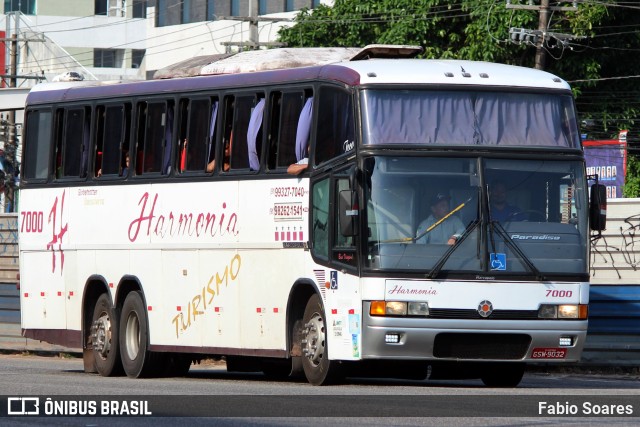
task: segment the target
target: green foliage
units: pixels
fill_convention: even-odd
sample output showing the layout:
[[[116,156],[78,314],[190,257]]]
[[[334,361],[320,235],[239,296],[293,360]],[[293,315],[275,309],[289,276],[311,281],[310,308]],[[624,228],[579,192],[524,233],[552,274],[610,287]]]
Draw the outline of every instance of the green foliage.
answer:
[[[535,65],[536,46],[529,44],[515,44],[509,38],[509,28],[537,29],[539,18],[537,10],[507,9],[505,0],[335,0],[333,7],[323,6],[300,12],[293,27],[281,29],[279,39],[292,47],[338,46],[349,47],[362,47],[368,44],[402,44],[423,46],[425,58],[453,58],[496,62],[531,67]],[[629,129],[628,141],[631,152],[640,148],[640,133],[635,125],[640,111],[640,79],[631,77],[638,74],[640,46],[640,13],[612,0],[594,2],[579,2],[577,11],[552,12],[548,27],[549,33],[574,35],[571,39],[548,37],[545,43],[546,59],[545,69],[567,80],[572,86],[581,120],[589,120],[596,125],[583,131],[589,133],[589,139],[607,139],[621,129]],[[628,187],[632,189],[640,170],[630,167],[627,175]],[[525,4],[526,0],[512,0],[513,4]],[[565,6],[572,2],[563,2]]]
[[[628,156],[627,163],[627,173],[625,183],[623,187],[623,196],[629,198],[636,197],[640,197],[640,160],[635,156]]]

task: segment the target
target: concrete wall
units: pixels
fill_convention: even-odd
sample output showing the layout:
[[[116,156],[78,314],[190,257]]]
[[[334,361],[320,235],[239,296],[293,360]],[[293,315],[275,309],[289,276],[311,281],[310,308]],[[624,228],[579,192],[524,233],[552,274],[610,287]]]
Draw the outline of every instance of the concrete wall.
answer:
[[[602,234],[601,238],[591,244],[591,283],[597,285],[640,285],[640,235],[640,198],[631,199],[609,199],[607,213],[607,228]]]

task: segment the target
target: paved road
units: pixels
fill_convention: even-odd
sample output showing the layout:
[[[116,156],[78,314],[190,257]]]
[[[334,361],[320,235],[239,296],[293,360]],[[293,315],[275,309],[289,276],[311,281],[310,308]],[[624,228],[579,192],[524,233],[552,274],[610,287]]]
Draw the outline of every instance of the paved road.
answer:
[[[193,366],[186,378],[132,379],[124,377],[108,378],[82,373],[82,360],[15,355],[0,355],[0,405],[7,405],[8,396],[38,396],[43,402],[49,397],[60,406],[48,408],[68,413],[72,401],[77,405],[94,405],[95,413],[99,414],[102,405],[113,400],[114,405],[122,405],[120,398],[124,396],[127,403],[126,411],[149,410],[154,416],[134,417],[51,417],[43,418],[17,417],[0,419],[0,425],[131,425],[154,426],[163,425],[296,426],[301,424],[326,425],[497,425],[602,425],[606,420],[596,417],[568,418],[557,413],[576,410],[576,415],[594,415],[595,411],[618,411],[623,413],[606,419],[607,425],[637,425],[640,420],[640,374],[609,374],[528,372],[517,389],[486,388],[480,381],[416,381],[349,379],[339,386],[314,387],[302,382],[288,381],[269,381],[263,375],[227,373],[222,364],[205,363]],[[156,418],[165,414],[199,414],[210,418]],[[123,406],[118,406],[109,410],[124,411]],[[6,413],[4,407],[0,407],[0,413]],[[92,409],[88,406],[79,409]]]

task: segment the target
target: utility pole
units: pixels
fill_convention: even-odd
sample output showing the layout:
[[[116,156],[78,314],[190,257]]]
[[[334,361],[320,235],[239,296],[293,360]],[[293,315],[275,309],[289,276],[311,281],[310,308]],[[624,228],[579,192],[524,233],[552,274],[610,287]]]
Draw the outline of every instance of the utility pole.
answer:
[[[506,9],[517,9],[534,10],[539,12],[539,19],[538,30],[529,30],[521,28],[511,28],[509,32],[512,40],[516,42],[525,42],[535,44],[536,48],[535,64],[535,68],[541,70],[545,69],[546,57],[545,42],[550,38],[554,38],[563,43],[577,37],[567,34],[553,33],[548,31],[550,11],[577,11],[577,1],[572,1],[572,6],[550,6],[550,0],[540,0],[540,5],[534,5],[534,0],[529,0],[527,4],[512,4],[512,0],[506,0]],[[568,2],[557,2],[559,3],[570,3]]]
[[[246,42],[222,42],[221,44],[227,48],[227,53],[230,53],[230,47],[235,46],[241,48],[248,48],[252,50],[258,49],[261,47],[281,47],[286,46],[286,44],[277,42],[259,42],[259,33],[258,22],[268,22],[291,21],[293,19],[277,18],[268,18],[259,16],[259,4],[258,0],[249,0],[249,16],[244,17],[228,16],[219,17],[220,20],[235,20],[249,23],[249,40]]]
[[[545,38],[545,33],[548,27],[549,19],[549,0],[541,0],[541,3],[539,11],[539,21],[538,30],[541,31],[543,36],[539,38],[536,48],[535,64],[535,68],[540,70],[544,70],[546,61],[546,52],[544,48]]]

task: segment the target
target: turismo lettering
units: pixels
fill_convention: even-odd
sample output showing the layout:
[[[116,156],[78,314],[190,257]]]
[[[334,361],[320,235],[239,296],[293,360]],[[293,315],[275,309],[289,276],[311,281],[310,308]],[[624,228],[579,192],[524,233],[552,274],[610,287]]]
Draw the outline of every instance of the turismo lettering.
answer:
[[[171,320],[175,327],[176,338],[179,338],[179,334],[185,331],[197,320],[198,316],[204,315],[208,306],[212,303],[216,295],[220,295],[221,289],[221,285],[228,286],[230,281],[234,282],[237,278],[241,267],[241,258],[237,253],[231,260],[228,266],[225,266],[222,276],[217,272],[211,276],[207,284],[201,288],[201,292],[197,294],[187,302],[187,313],[181,312]]]

